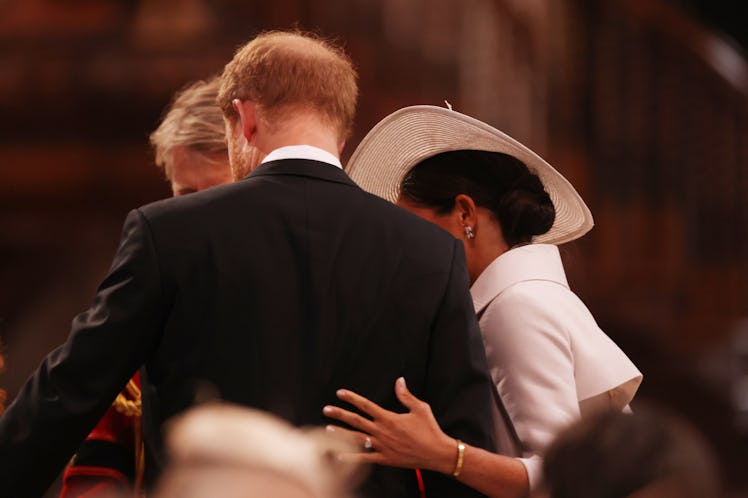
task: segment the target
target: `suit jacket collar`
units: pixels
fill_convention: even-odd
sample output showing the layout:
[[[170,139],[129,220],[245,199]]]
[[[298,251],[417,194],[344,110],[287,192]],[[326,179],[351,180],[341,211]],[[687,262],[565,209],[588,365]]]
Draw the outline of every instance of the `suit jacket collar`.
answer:
[[[250,179],[256,177],[272,175],[282,175],[301,176],[339,183],[350,186],[358,187],[347,175],[343,170],[336,166],[328,163],[307,159],[281,159],[283,160],[270,161],[262,164],[257,167],[243,179]]]

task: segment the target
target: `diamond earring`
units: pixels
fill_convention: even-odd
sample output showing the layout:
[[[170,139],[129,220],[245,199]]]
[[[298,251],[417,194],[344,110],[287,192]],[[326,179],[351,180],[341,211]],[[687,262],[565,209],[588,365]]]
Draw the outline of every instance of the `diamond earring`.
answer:
[[[469,226],[465,226],[464,229],[465,234],[468,239],[472,239],[476,236],[475,235],[471,227]]]

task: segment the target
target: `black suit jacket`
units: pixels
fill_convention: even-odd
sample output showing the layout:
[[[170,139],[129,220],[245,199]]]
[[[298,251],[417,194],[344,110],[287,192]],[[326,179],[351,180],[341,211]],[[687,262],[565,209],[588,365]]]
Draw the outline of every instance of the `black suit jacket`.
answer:
[[[270,411],[297,425],[326,424],[321,407],[336,402],[335,389],[351,388],[389,409],[403,411],[394,395],[394,379],[403,375],[415,393],[430,403],[437,418],[446,433],[480,447],[490,448],[489,381],[482,344],[472,306],[461,243],[438,228],[360,189],[337,167],[309,160],[280,160],[261,165],[244,180],[180,198],[164,200],[132,211],[125,221],[122,239],[111,269],[98,290],[91,308],[75,318],[67,343],[48,355],[0,420],[0,495],[17,497],[41,495],[134,372],[144,364],[147,379],[145,389],[150,394],[144,416],[147,443],[159,453],[161,423],[191,406],[201,385],[212,386],[224,400]],[[414,472],[401,469],[375,468],[362,491],[363,496],[396,498],[416,495]],[[447,476],[424,473],[429,497],[475,495]]]

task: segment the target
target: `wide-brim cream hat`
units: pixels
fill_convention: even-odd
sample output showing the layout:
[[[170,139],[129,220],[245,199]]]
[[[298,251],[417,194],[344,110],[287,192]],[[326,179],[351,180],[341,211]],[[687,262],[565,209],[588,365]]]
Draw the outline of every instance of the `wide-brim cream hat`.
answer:
[[[419,162],[440,153],[458,150],[479,150],[505,153],[522,161],[542,182],[554,205],[556,214],[554,224],[547,233],[533,237],[532,243],[561,244],[581,237],[593,227],[593,219],[589,209],[571,184],[549,164],[527,147],[509,136],[479,120],[446,108],[424,105],[403,108],[384,118],[365,136],[352,155],[346,169],[350,177],[365,190],[394,203],[398,198],[403,177]]]

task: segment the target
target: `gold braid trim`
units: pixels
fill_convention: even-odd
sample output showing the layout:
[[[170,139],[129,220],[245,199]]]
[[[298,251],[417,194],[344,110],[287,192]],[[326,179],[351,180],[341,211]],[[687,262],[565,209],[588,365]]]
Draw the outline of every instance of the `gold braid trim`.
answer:
[[[134,497],[139,498],[143,496],[143,481],[145,461],[144,443],[142,435],[142,395],[141,391],[132,379],[128,383],[123,391],[119,393],[113,403],[113,406],[117,412],[129,417],[134,417],[134,425],[133,429],[134,435],[135,459],[135,474]]]
[[[124,390],[118,394],[112,405],[116,411],[126,416],[131,416],[138,417],[142,415],[142,406],[141,391],[137,386],[133,380],[130,380]]]

